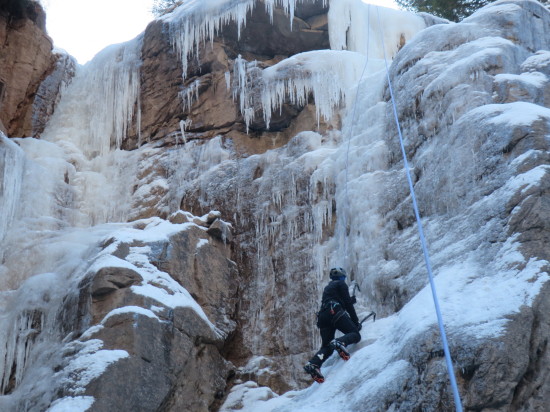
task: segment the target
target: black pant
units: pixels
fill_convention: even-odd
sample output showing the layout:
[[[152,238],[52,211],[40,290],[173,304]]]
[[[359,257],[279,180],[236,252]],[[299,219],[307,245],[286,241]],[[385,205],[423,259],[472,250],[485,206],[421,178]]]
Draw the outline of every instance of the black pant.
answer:
[[[326,310],[326,311],[320,312],[317,325],[319,327],[322,341],[322,345],[319,351],[311,358],[309,362],[319,367],[331,356],[334,350],[328,345],[334,338],[336,329],[345,334],[335,340],[343,343],[347,346],[360,341],[361,337],[357,327],[346,312],[342,310],[331,315],[330,310]]]

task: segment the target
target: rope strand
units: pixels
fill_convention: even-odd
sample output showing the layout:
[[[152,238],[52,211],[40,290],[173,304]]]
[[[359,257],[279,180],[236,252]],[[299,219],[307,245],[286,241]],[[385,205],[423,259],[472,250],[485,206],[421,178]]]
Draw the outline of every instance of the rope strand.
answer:
[[[455,377],[452,363],[441,312],[439,304],[428,251],[417,203],[404,144],[396,106],[387,61],[383,33],[380,18],[379,9],[377,6],[378,23],[380,30],[381,40],[383,49],[386,72],[393,110],[398,133],[406,173],[411,195],[424,257],[427,270],[437,317],[440,332],[444,350],[447,368],[453,392],[455,404],[456,412],[462,412],[462,405]]]

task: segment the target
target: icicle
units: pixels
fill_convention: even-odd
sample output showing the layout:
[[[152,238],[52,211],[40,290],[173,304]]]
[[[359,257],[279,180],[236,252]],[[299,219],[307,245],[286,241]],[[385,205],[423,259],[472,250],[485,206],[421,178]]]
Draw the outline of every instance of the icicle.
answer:
[[[256,111],[255,106],[262,106],[265,124],[269,128],[272,113],[276,110],[280,110],[285,102],[304,107],[307,103],[309,95],[313,93],[318,123],[321,117],[326,120],[330,120],[336,108],[344,102],[363,71],[366,60],[364,56],[358,53],[341,51],[322,50],[298,54],[262,71],[257,66],[256,62],[247,63],[240,55],[234,62],[233,95],[234,100],[238,97],[240,104],[240,110],[245,120],[247,131]],[[261,90],[258,98],[256,89]]]
[[[228,0],[218,1],[188,0],[178,7],[171,13],[160,19],[170,24],[170,34],[171,42],[182,63],[182,78],[186,79],[189,59],[194,55],[198,55],[200,46],[208,40],[213,43],[214,38],[221,30],[223,26],[231,22],[235,22],[237,26],[237,35],[240,39],[241,30],[246,24],[248,14],[255,6],[257,0]],[[281,6],[285,13],[289,15],[291,30],[297,1],[306,2],[310,0],[264,0],[266,10],[272,23],[275,6]],[[328,0],[323,0],[324,7],[328,4]]]
[[[34,339],[40,332],[44,323],[44,315],[41,311],[27,310],[18,316],[18,319],[12,323],[12,328],[5,337],[5,341],[0,344],[0,394],[5,394],[7,389],[12,389],[18,385],[22,380]]]
[[[185,132],[187,128],[190,124],[191,126],[192,121],[191,119],[187,119],[184,121],[185,120],[180,120],[179,126],[180,124],[180,130],[184,144],[187,144],[187,141]],[[178,143],[177,138],[176,136],[176,144]]]
[[[170,23],[170,35],[172,43],[182,63],[182,77],[186,79],[189,59],[192,55],[198,55],[200,45],[207,40],[213,41],[214,37],[220,31],[222,27],[230,22],[236,22],[239,39],[241,29],[246,23],[247,14],[254,6],[255,0],[229,0],[221,2],[209,2],[201,0],[189,0],[180,6],[172,13],[161,18]]]
[[[90,158],[108,153],[112,146],[120,148],[135,115],[139,123],[141,118],[139,110],[140,76],[142,36],[130,42],[109,46],[95,56],[93,60],[79,70],[73,81],[67,89],[57,109],[42,135],[44,139],[52,141],[66,140],[73,141],[76,146],[83,149],[84,153]],[[134,112],[137,107],[138,113]]]
[[[183,103],[183,108],[184,112],[189,111],[194,103],[199,99],[199,93],[200,79],[197,79],[191,83],[192,84],[179,93]]]

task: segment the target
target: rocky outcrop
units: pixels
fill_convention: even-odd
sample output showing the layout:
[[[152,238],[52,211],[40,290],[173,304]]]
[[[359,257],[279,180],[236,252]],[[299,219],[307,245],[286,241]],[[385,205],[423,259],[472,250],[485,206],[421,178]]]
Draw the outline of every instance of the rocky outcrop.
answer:
[[[169,239],[149,243],[138,238],[131,242],[118,240],[116,236],[107,240],[95,263],[80,285],[80,295],[77,303],[69,299],[66,303],[79,308],[76,329],[84,334],[66,345],[64,362],[60,374],[67,374],[63,396],[91,396],[95,398],[90,411],[182,411],[210,411],[225,394],[228,379],[234,371],[233,365],[222,356],[223,349],[236,329],[237,285],[235,281],[239,276],[235,263],[230,260],[231,253],[230,246],[217,236],[209,236],[208,231],[213,227],[223,227],[230,237],[230,228],[214,212],[202,219],[180,211],[178,215],[196,223],[176,223],[174,233]],[[100,363],[101,354],[113,354],[106,373],[99,375],[84,366],[75,367],[74,363],[78,356],[97,356]],[[160,220],[136,221],[134,226],[145,234],[159,224],[170,225]],[[67,312],[75,311],[67,307]]]
[[[152,22],[145,31],[142,53],[141,80],[141,141],[162,140],[171,145],[184,140],[180,131],[185,127],[185,139],[207,139],[219,135],[229,138],[245,153],[263,152],[268,148],[281,146],[299,131],[317,129],[317,122],[310,106],[306,108],[286,104],[281,112],[274,115],[268,131],[262,120],[253,123],[248,134],[237,102],[227,84],[226,73],[233,71],[234,60],[240,55],[248,61],[257,61],[260,67],[267,67],[287,57],[301,52],[329,48],[327,17],[328,6],[322,6],[322,2],[298,3],[293,22],[280,7],[274,10],[272,23],[263,3],[258,2],[247,19],[247,24],[242,28],[238,37],[236,22],[225,25],[213,41],[200,47],[199,55],[190,59],[187,73],[183,77],[181,61],[172,44],[169,25],[160,19]],[[134,148],[139,140],[135,129],[123,144],[124,148]],[[262,119],[261,113],[257,113],[255,118]],[[322,124],[321,129],[325,130],[329,125]]]
[[[548,271],[549,251],[544,245],[549,241],[548,173],[550,116],[548,96],[548,40],[534,33],[550,30],[550,13],[538,3],[527,1],[500,1],[464,20],[465,27],[451,25],[431,27],[422,32],[397,55],[391,70],[399,117],[410,161],[414,166],[413,177],[422,215],[431,225],[428,238],[435,267],[443,267],[456,259],[461,262],[471,256],[484,270],[482,276],[489,276],[502,265],[521,271],[530,262],[541,261],[541,269],[527,282],[535,282]],[[517,314],[510,315],[503,333],[496,339],[467,339],[465,330],[452,330],[450,344],[464,406],[467,410],[523,411],[544,409],[543,400],[550,383],[546,369],[549,358],[545,334],[549,324],[545,306],[549,289],[546,282],[530,306],[522,306]],[[387,251],[389,258],[399,260],[399,274],[393,274],[395,280],[376,283],[371,293],[375,301],[383,302],[378,311],[402,310],[425,284],[413,257],[405,246],[415,222],[407,192],[403,192],[403,202],[393,203],[388,212],[390,230],[395,231]],[[393,410],[448,410],[453,401],[444,381],[436,376],[445,373],[442,350],[435,331],[416,340],[400,355],[415,367],[407,382],[419,382],[392,402]],[[523,260],[519,263],[502,263],[507,253],[498,250],[511,239],[517,239]],[[469,235],[469,246],[454,248],[442,240],[444,236],[458,240]],[[540,173],[541,178],[530,184],[520,184],[525,176]],[[399,153],[398,139],[385,140],[393,154]],[[390,123],[388,137],[396,135],[395,125]],[[401,160],[399,156],[393,155],[390,164]],[[395,202],[395,197],[384,196],[388,203]],[[435,148],[446,146],[445,155]]]
[[[45,30],[45,14],[38,2],[31,2],[30,10],[20,17],[9,14],[4,10],[0,9],[0,119],[9,137],[30,136],[33,131],[33,103],[40,85],[55,64],[56,58],[52,54],[53,43]]]
[[[41,82],[34,99],[32,108],[31,135],[35,137],[40,137],[48,121],[51,117],[61,98],[62,91],[69,85],[76,72],[77,62],[73,57],[60,51],[52,54],[52,65],[46,78]]]

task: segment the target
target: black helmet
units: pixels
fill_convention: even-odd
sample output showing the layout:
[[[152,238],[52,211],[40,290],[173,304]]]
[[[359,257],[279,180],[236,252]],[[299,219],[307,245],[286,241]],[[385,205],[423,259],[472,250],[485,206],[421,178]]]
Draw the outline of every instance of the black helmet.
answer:
[[[346,272],[343,268],[339,267],[335,267],[330,270],[330,278],[334,280],[337,279],[344,278],[347,276]]]

